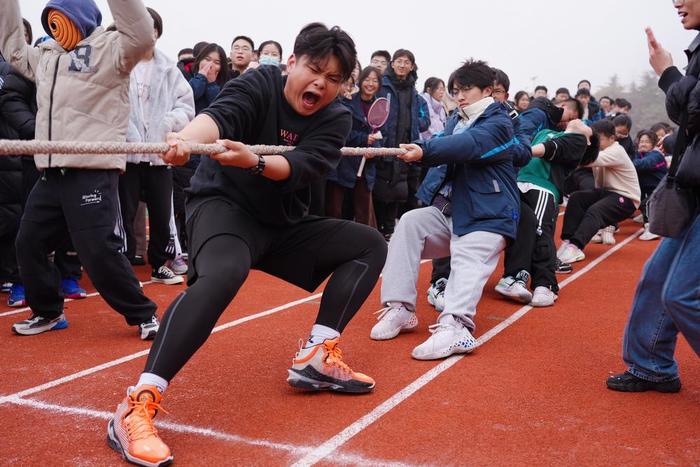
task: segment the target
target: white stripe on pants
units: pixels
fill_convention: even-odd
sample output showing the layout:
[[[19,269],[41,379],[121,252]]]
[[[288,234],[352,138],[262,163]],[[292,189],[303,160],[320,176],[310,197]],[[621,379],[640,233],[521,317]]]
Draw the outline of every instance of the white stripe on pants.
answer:
[[[499,254],[505,247],[505,239],[500,235],[488,232],[477,231],[460,237],[452,234],[452,219],[444,216],[440,210],[432,206],[409,211],[402,216],[389,243],[387,260],[384,268],[381,291],[381,303],[402,302],[409,310],[414,311],[417,297],[416,285],[421,259],[432,259],[452,256],[451,263],[452,270],[449,279],[445,297],[446,307],[443,313],[458,317],[472,330],[474,326],[473,319],[484,286],[497,264]]]

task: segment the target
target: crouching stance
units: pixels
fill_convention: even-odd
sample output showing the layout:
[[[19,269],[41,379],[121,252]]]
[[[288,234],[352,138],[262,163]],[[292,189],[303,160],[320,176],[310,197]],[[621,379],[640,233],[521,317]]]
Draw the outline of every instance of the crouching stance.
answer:
[[[182,164],[188,161],[190,142],[210,143],[220,139],[228,151],[202,160],[192,180],[186,208],[190,254],[189,287],[169,306],[137,386],[130,388],[108,426],[109,443],[130,461],[142,465],[165,465],[173,456],[152,425],[167,385],[206,340],[219,317],[241,287],[251,269],[259,269],[312,292],[330,275],[310,337],[298,351],[289,372],[288,384],[304,389],[362,393],[371,391],[376,383],[370,377],[353,371],[343,360],[338,345],[339,336],[374,287],[386,257],[386,242],[376,230],[353,222],[307,216],[311,184],[322,179],[340,161],[340,151],[351,128],[350,112],[336,99],[342,82],[348,80],[356,60],[355,44],[344,31],[316,23],[305,27],[297,37],[285,79],[276,66],[261,66],[228,83],[209,108],[178,133],[167,136],[172,149],[163,156],[167,163]],[[248,151],[246,144],[295,145],[295,149],[281,155],[259,156]]]
[[[408,162],[421,161],[423,165],[432,166],[422,188],[429,191],[430,206],[408,212],[401,219],[391,240],[381,288],[381,301],[386,305],[371,333],[371,339],[380,340],[395,338],[401,331],[416,328],[418,321],[415,313],[416,289],[420,260],[451,256],[451,270],[445,293],[445,306],[435,325],[430,326],[431,337],[412,351],[413,358],[424,360],[443,358],[455,353],[470,353],[478,344],[472,334],[475,327],[474,318],[484,285],[496,266],[500,252],[505,248],[507,240],[515,237],[518,220],[519,201],[510,147],[515,144],[511,120],[504,106],[492,99],[493,77],[491,68],[481,61],[469,61],[453,73],[447,86],[458,102],[460,110],[446,125],[445,136],[415,145],[401,145],[409,151],[402,158]]]

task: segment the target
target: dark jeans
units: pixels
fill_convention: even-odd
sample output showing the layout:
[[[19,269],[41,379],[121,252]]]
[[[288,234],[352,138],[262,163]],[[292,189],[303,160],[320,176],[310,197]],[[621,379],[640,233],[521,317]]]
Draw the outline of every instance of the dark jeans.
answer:
[[[138,209],[139,201],[143,198],[148,210],[149,235],[148,250],[148,261],[155,271],[169,259],[166,250],[170,237],[171,200],[173,189],[172,169],[168,166],[153,166],[146,162],[136,164],[127,162],[125,173],[119,178],[119,194],[121,205],[121,209],[127,243],[126,256],[132,261],[136,253],[136,238],[134,232],[134,220]]]
[[[128,324],[135,325],[150,320],[156,310],[156,305],[145,296],[127,259],[123,254],[124,241],[117,233],[117,226],[120,215],[118,192],[118,170],[60,169],[46,169],[42,178],[35,185],[29,197],[21,223],[16,243],[18,264],[28,303],[34,313],[49,318],[55,318],[63,312],[64,301],[60,288],[61,275],[57,266],[48,259],[48,253],[66,245],[70,237],[82,262],[96,289],[110,306],[124,316]]]
[[[636,209],[634,203],[628,198],[624,197],[617,193],[600,189],[575,192],[570,196],[565,215],[563,228],[561,236],[562,240],[568,240],[579,248],[583,249],[600,228],[616,224],[628,218]]]
[[[326,216],[339,219],[343,218],[376,228],[377,224],[373,204],[371,191],[367,187],[366,179],[362,178],[357,180],[357,182],[354,188],[346,188],[334,182],[328,181],[325,192],[326,200],[325,204],[326,212]],[[347,198],[351,198],[352,215],[348,218],[343,215],[344,202]]]

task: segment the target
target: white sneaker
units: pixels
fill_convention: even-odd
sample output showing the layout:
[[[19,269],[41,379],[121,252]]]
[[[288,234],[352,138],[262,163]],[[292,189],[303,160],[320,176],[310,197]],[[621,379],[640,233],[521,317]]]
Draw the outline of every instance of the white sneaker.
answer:
[[[532,293],[527,288],[526,284],[520,280],[516,279],[511,276],[507,276],[500,279],[494,290],[505,297],[507,297],[521,303],[530,303],[532,297]]]
[[[153,340],[156,336],[159,329],[160,324],[158,318],[154,314],[150,320],[139,324],[138,328],[141,340]]]
[[[546,287],[542,286],[539,286],[535,288],[532,299],[530,305],[534,307],[545,307],[552,306],[558,297],[553,291]]]
[[[585,254],[578,247],[573,244],[569,243],[558,256],[559,260],[563,263],[570,264],[576,262],[581,261],[585,259]]]
[[[644,241],[649,241],[658,239],[660,236],[656,234],[651,233],[649,229],[649,225],[647,222],[644,226],[645,229],[641,236],[640,234],[639,240]]]
[[[177,256],[175,259],[171,260],[166,263],[173,273],[177,275],[185,275],[188,271],[188,265],[182,256]]]
[[[445,304],[445,300],[444,296],[447,283],[447,278],[440,278],[435,283],[430,286],[427,292],[427,300],[437,311],[442,312],[444,309]]]
[[[590,243],[597,244],[602,244],[603,242],[603,230],[601,229],[591,238]]]
[[[602,230],[602,243],[606,245],[614,245],[616,242],[614,236],[614,234],[616,230],[615,226],[608,226],[603,229]]]
[[[377,312],[379,314],[378,321],[371,330],[370,337],[374,340],[387,340],[392,339],[398,335],[401,331],[409,331],[413,329],[419,324],[415,313],[407,310],[403,304],[390,303],[387,307]]]
[[[569,240],[563,240],[560,246],[557,251],[557,256],[559,256],[564,250],[569,243],[570,243]]]
[[[633,221],[640,224],[644,224],[644,218],[642,214],[639,214],[633,218]]]
[[[412,357],[419,360],[432,360],[445,358],[453,354],[460,353],[471,353],[477,346],[477,342],[468,329],[460,322],[450,315],[449,317],[444,317],[436,324],[430,326],[429,329],[432,334],[426,341],[413,349],[412,353]]]

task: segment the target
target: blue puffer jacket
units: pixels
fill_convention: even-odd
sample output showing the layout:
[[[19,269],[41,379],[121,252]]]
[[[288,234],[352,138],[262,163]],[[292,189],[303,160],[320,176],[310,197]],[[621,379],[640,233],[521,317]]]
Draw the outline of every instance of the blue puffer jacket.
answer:
[[[504,105],[495,102],[463,133],[452,135],[459,116],[452,116],[446,126],[445,135],[420,144],[424,152],[422,164],[435,167],[429,171],[417,195],[424,204],[429,205],[440,188],[448,178],[453,182],[452,202],[453,232],[460,236],[476,231],[487,231],[502,235],[509,239],[515,239],[518,221],[520,201],[512,159],[511,149],[519,142],[514,136],[511,119]]]
[[[640,186],[643,192],[650,193],[654,190],[663,177],[668,173],[668,168],[664,156],[659,151],[653,150],[645,153],[641,152],[636,153],[635,157],[632,161],[634,165],[638,175]]]
[[[363,112],[360,97],[360,92],[353,95],[352,99],[342,99],[343,104],[350,109],[352,116],[352,128],[345,145],[348,147],[368,147],[367,140],[372,131]],[[328,180],[336,183],[346,188],[354,188],[357,180],[357,173],[362,159],[359,155],[342,157],[336,169],[332,170],[327,177]],[[373,159],[368,159],[363,170],[363,174],[366,179],[369,190],[373,191],[376,174],[376,166]],[[382,147],[383,140],[377,140],[371,147]],[[384,126],[377,130],[384,134]]]

